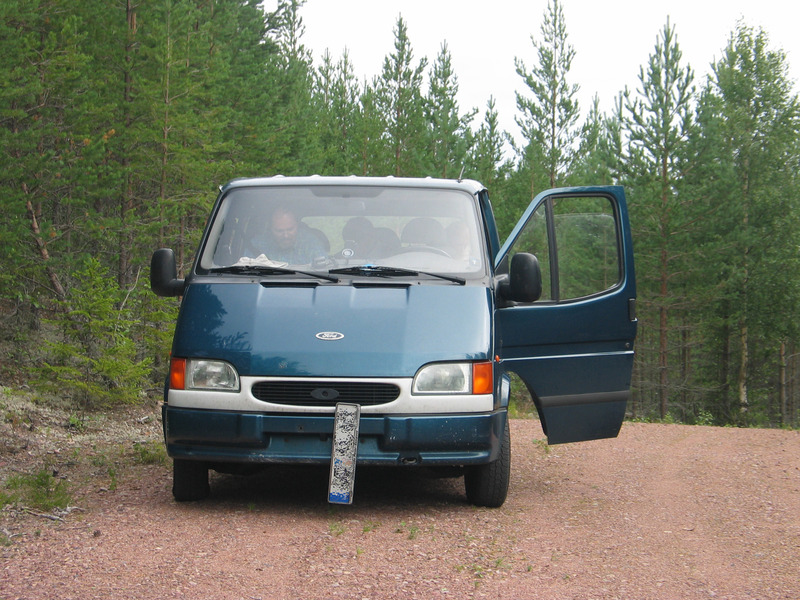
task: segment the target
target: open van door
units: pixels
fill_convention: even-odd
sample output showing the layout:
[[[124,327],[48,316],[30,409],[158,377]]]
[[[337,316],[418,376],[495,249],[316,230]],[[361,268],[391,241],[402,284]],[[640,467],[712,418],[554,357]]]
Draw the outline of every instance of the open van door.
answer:
[[[548,190],[535,198],[497,255],[494,267],[497,274],[496,353],[501,372],[514,372],[525,382],[537,407],[545,434],[551,444],[615,437],[620,429],[629,396],[637,325],[635,310],[635,281],[632,243],[623,188],[618,186]],[[531,296],[520,298],[508,293],[507,280],[515,281],[515,264],[536,264],[530,260],[512,260],[519,253],[536,255],[541,276],[541,292],[536,300]],[[529,277],[531,269],[526,266],[524,277]]]

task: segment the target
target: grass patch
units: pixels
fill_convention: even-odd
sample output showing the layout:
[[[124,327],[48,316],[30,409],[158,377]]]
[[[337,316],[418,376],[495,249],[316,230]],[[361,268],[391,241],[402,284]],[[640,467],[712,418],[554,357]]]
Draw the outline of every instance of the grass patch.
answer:
[[[538,412],[531,396],[527,388],[522,380],[517,375],[512,373],[510,377],[510,386],[511,384],[508,412],[510,418],[519,419],[538,419]]]
[[[552,447],[548,443],[546,439],[534,439],[533,442],[534,446],[537,447],[543,451],[544,455],[549,455]]]
[[[342,535],[345,531],[345,526],[340,522],[336,521],[329,524],[329,533],[335,537]]]
[[[68,418],[66,425],[67,429],[74,431],[78,433],[84,433],[86,430],[86,423],[85,418],[74,414],[70,414]]]
[[[14,504],[17,499],[16,495],[11,494],[4,491],[0,489],[0,508],[10,504]]]
[[[134,444],[134,459],[137,463],[145,465],[154,465],[167,466],[168,460],[165,445],[159,441],[147,441]]]
[[[367,521],[363,526],[362,531],[364,533],[368,533],[376,529],[380,524],[381,523],[371,521]]]
[[[42,469],[36,473],[31,475],[27,474],[13,475],[6,480],[5,487],[8,493],[2,493],[2,499],[5,504],[16,503],[22,504],[27,507],[47,512],[57,508],[65,508],[72,503],[72,499],[67,482],[53,476],[51,472],[46,469]]]

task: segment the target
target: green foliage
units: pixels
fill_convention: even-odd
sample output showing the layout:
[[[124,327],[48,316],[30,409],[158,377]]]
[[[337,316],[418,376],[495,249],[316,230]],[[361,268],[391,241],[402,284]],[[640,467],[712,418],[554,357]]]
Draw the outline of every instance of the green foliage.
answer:
[[[134,460],[140,464],[147,465],[156,465],[165,466],[169,462],[164,444],[159,441],[150,441],[134,444]]]
[[[95,408],[120,403],[132,403],[139,400],[149,372],[148,359],[137,359],[137,350],[131,335],[135,324],[125,303],[125,294],[95,259],[89,258],[82,270],[74,274],[75,284],[64,301],[59,302],[59,310],[48,322],[53,325],[60,339],[48,342],[46,347],[48,351],[39,370],[40,384],[44,389],[70,397],[83,408]]]
[[[689,218],[692,214],[688,205],[692,199],[683,194],[681,173],[688,161],[688,140],[692,125],[690,101],[694,92],[692,69],[681,62],[682,54],[673,29],[667,21],[645,68],[640,69],[640,88],[635,99],[626,93],[625,104],[628,118],[625,122],[628,140],[626,174],[635,187],[637,194],[631,196],[630,209],[634,238],[642,240],[636,247],[640,276],[637,282],[648,300],[640,305],[645,322],[658,329],[658,345],[654,353],[658,366],[658,402],[661,419],[665,418],[668,411],[669,364],[672,357],[669,351],[671,331],[670,321],[680,297],[675,287],[689,267],[681,260],[697,223]]]
[[[558,0],[549,0],[541,29],[541,39],[531,38],[537,55],[537,61],[529,72],[521,58],[515,59],[516,72],[522,79],[532,95],[528,97],[517,92],[517,104],[520,114],[517,120],[528,146],[536,146],[541,155],[541,161],[532,162],[528,148],[525,153],[529,163],[536,165],[543,164],[548,187],[555,187],[563,178],[573,159],[573,142],[577,134],[576,127],[580,109],[575,97],[579,89],[578,85],[568,83],[568,75],[576,52],[569,42],[563,10]]]
[[[316,135],[320,142],[320,174],[359,174],[364,172],[361,158],[359,130],[364,130],[361,106],[359,100],[361,89],[355,78],[353,65],[346,52],[335,65],[329,53],[323,56],[323,63],[316,73],[314,102],[320,116],[317,122],[318,133]]]
[[[510,163],[503,160],[503,149],[510,136],[500,129],[495,99],[491,96],[487,102],[483,121],[474,136],[474,141],[467,158],[465,173],[469,176],[482,182],[491,190],[497,191],[498,184],[502,183],[512,167]]]
[[[381,77],[376,82],[376,103],[384,119],[386,148],[389,152],[384,154],[383,173],[398,176],[410,176],[426,174],[429,167],[424,155],[426,132],[426,124],[424,114],[424,105],[421,91],[424,71],[428,60],[424,58],[414,65],[413,51],[405,21],[399,16],[395,29],[395,52],[385,58]]]
[[[345,525],[339,521],[335,521],[330,523],[329,524],[329,532],[332,536],[337,537],[343,534],[346,530]]]
[[[447,45],[443,43],[432,69],[429,80],[429,92],[425,105],[426,119],[430,126],[428,151],[432,165],[432,174],[438,177],[447,178],[457,178],[466,164],[468,152],[474,142],[472,132],[469,125],[477,111],[476,109],[462,116],[456,98],[458,91],[458,80],[452,69],[451,58]]]
[[[511,379],[511,386],[508,413],[510,418],[538,418],[537,411],[529,392],[524,383],[517,375],[512,374]]]
[[[23,474],[11,475],[5,483],[6,493],[0,492],[0,501],[4,504],[17,503],[33,509],[44,511],[50,511],[57,508],[66,508],[72,501],[68,483],[64,480],[58,479],[47,469],[42,469],[31,475]]]

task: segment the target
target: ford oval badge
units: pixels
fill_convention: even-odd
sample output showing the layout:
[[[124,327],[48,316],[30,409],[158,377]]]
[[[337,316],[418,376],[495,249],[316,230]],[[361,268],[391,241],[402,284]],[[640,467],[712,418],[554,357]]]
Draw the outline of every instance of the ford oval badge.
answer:
[[[328,341],[334,341],[341,340],[344,336],[344,334],[337,332],[326,331],[317,333],[315,337],[321,340]]]

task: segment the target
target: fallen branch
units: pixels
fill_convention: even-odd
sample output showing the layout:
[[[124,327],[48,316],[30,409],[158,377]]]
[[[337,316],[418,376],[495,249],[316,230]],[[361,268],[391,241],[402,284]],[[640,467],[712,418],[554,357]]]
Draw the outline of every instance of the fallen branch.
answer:
[[[58,516],[50,514],[42,513],[37,512],[27,507],[22,507],[23,512],[24,512],[34,516],[51,520],[55,521],[64,522],[64,519]]]

